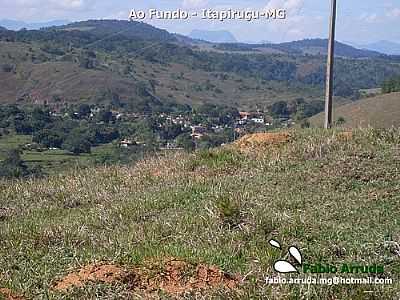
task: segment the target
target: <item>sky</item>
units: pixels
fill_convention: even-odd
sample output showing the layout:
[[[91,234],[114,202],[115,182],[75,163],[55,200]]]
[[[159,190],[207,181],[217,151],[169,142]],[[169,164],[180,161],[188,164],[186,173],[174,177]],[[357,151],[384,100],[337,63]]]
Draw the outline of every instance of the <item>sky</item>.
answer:
[[[199,18],[190,18],[190,20],[152,20],[147,18],[143,21],[168,31],[188,35],[193,29],[208,30],[229,30],[240,42],[253,42],[266,41],[279,42],[297,40],[305,38],[326,38],[328,33],[330,0],[257,0],[253,1],[243,0],[124,0],[120,1],[110,0],[0,0],[0,19],[9,19],[30,22],[45,22],[55,20],[64,20],[75,21],[91,19],[120,19],[127,20],[131,9],[146,11],[153,8],[161,11],[168,10],[182,9],[191,12],[211,9],[219,11],[228,9],[261,11],[267,8],[286,9],[287,15],[286,20],[257,20],[250,22],[242,20],[231,21],[203,20]],[[337,40],[356,44],[364,44],[384,40],[400,42],[400,0],[338,0]]]

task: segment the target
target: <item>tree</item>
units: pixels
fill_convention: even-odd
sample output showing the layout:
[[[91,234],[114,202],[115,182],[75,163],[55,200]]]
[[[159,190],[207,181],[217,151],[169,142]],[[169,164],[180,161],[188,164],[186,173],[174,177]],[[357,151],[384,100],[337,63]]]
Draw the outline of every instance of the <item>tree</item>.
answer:
[[[78,109],[78,113],[80,118],[88,117],[90,115],[91,111],[91,109],[89,105],[87,104],[81,104]]]
[[[62,148],[71,152],[76,155],[78,155],[84,153],[90,153],[91,151],[91,145],[89,141],[83,136],[80,136],[70,135],[66,140],[63,145]]]
[[[111,142],[119,138],[120,136],[119,132],[117,129],[104,125],[102,126],[97,126],[93,128],[91,128],[90,136],[93,137],[93,143],[98,144],[106,144]]]
[[[382,85],[382,92],[385,93],[399,92],[400,90],[400,77],[395,77],[397,78],[392,78],[384,81]]]
[[[193,141],[192,137],[188,133],[184,133],[184,134],[179,135],[176,140],[177,146],[180,147],[184,148],[186,151],[191,152],[194,150],[195,150],[195,144]]]
[[[4,161],[0,162],[0,177],[11,178],[17,178],[24,177],[28,176],[30,172],[28,168],[24,163],[21,158],[21,151],[17,149],[13,149],[8,152]]]
[[[287,102],[283,101],[281,101],[274,103],[270,108],[271,114],[275,116],[276,117],[286,117],[289,115],[288,106]]]
[[[45,146],[48,148],[60,148],[62,145],[65,137],[64,137],[62,133],[57,131],[53,129],[44,129],[34,134],[33,138],[33,142],[35,142]]]
[[[31,114],[31,122],[33,130],[40,130],[44,128],[50,123],[51,123],[51,119],[50,114],[48,110],[44,110],[38,107],[34,109]]]
[[[97,120],[100,122],[108,123],[112,121],[113,121],[113,115],[111,111],[107,110],[102,110],[98,113]]]
[[[345,118],[341,116],[342,117],[339,117],[335,123],[336,126],[341,126],[345,124],[346,122]]]
[[[160,133],[160,137],[163,139],[168,140],[172,140],[174,139],[182,133],[182,129],[181,125],[175,124],[167,124]]]

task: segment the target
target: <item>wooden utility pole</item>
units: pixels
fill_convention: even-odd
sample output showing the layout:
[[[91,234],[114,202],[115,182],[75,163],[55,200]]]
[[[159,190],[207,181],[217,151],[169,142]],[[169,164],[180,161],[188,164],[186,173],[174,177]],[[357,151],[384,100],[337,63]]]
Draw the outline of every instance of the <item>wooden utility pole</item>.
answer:
[[[328,47],[327,70],[326,83],[326,87],[325,120],[325,128],[328,129],[332,127],[332,120],[333,98],[333,76],[334,58],[335,38],[336,16],[336,0],[331,0],[331,5],[332,3],[331,9],[330,26]]]

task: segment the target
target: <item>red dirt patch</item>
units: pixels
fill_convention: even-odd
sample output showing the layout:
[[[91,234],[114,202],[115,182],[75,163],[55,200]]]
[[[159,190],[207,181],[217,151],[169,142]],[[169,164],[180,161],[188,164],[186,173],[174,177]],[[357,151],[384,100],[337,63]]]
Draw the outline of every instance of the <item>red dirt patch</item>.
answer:
[[[164,267],[162,267],[160,272],[147,281],[148,285],[146,289],[149,291],[155,291],[160,289],[170,294],[174,295],[195,291],[207,290],[209,289],[218,288],[233,289],[237,287],[240,279],[238,276],[231,276],[223,272],[219,269],[215,267],[202,264],[194,265],[188,263],[180,260],[173,259],[166,262],[165,263]]]
[[[25,299],[21,296],[17,294],[6,288],[1,288],[0,291],[0,296],[2,296],[6,299],[4,300],[23,300]]]
[[[284,144],[290,141],[291,135],[287,132],[279,132],[275,133],[260,133],[247,135],[243,137],[233,144],[242,151],[246,151],[254,149],[262,148]]]
[[[123,283],[128,285],[131,290],[138,292],[143,292],[148,295],[154,294],[161,290],[171,295],[181,295],[186,293],[197,292],[218,288],[225,289],[234,289],[239,285],[240,277],[228,275],[215,267],[202,264],[194,265],[178,259],[171,259],[158,263],[153,263],[142,267],[138,267],[127,270],[117,266],[111,265],[91,265],[81,268],[79,271],[71,273],[59,281],[55,285],[55,290],[66,292],[69,289],[75,287],[82,287],[90,282],[105,283]]]
[[[56,290],[63,291],[67,290],[73,287],[83,287],[86,283],[91,282],[112,283],[123,279],[126,275],[123,269],[114,265],[89,265],[82,268],[77,272],[71,273],[56,283],[55,288]]]

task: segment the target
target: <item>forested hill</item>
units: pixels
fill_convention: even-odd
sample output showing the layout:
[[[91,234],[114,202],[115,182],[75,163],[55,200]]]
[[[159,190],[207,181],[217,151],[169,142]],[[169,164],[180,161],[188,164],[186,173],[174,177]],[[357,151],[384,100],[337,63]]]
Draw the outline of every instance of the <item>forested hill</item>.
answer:
[[[111,100],[134,103],[163,102],[185,104],[212,103],[241,106],[265,107],[278,100],[291,100],[301,97],[308,100],[321,99],[325,78],[325,57],[310,48],[324,49],[324,40],[305,41],[273,46],[293,50],[274,53],[260,51],[243,53],[238,51],[222,50],[200,44],[187,38],[184,42],[175,35],[144,23],[112,20],[90,20],[57,27],[52,27],[39,30],[0,31],[0,82],[1,86],[0,101],[25,103],[106,102]],[[384,80],[400,74],[400,65],[389,56],[375,56],[374,52],[365,52],[371,56],[364,58],[351,56],[356,49],[343,47],[349,57],[337,57],[335,95],[348,98],[356,98],[359,89],[374,88],[381,85]]]
[[[120,38],[122,37],[132,39],[136,38],[145,40],[164,41],[174,42],[176,39],[173,34],[171,34],[165,30],[162,30],[142,22],[133,22],[117,20],[90,20],[88,21],[76,22],[64,26],[54,27],[47,30],[66,31],[78,31],[87,32],[98,37],[106,37],[109,35],[116,34]]]
[[[243,51],[266,52],[272,52],[290,55],[326,55],[328,47],[328,39],[306,39],[302,40],[282,43],[275,44],[271,43],[265,44],[255,44],[233,43],[224,43],[213,46],[215,49],[231,51]],[[337,41],[335,43],[335,54],[340,57],[347,58],[377,58],[390,59],[390,56],[374,51],[362,49],[358,49]]]

